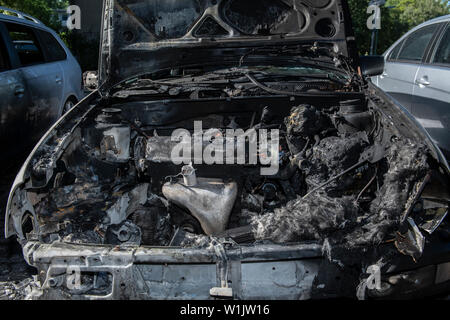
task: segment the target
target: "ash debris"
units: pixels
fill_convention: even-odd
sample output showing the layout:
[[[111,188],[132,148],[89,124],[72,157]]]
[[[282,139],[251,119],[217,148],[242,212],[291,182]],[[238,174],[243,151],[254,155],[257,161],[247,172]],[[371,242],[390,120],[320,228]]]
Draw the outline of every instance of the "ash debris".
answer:
[[[297,199],[289,202],[285,206],[267,214],[254,216],[251,223],[256,240],[268,240],[279,243],[329,239],[332,244],[342,244],[350,247],[380,244],[390,236],[394,237],[394,230],[398,230],[401,216],[405,210],[415,184],[424,179],[428,169],[427,157],[428,149],[424,146],[405,139],[395,138],[389,146],[384,146],[385,154],[379,161],[363,163],[361,161],[370,148],[383,143],[376,140],[381,136],[388,136],[380,125],[378,131],[341,130],[342,127],[332,127],[330,119],[340,117],[322,111],[318,111],[313,107],[305,105],[293,109],[290,117],[286,119],[287,135],[292,154],[296,153],[301,147],[305,148],[303,153],[297,156],[297,162],[309,191],[330,181],[325,187],[312,194],[306,199],[299,195]],[[338,179],[331,180],[358,163],[362,163],[359,167]],[[314,137],[315,145],[309,148],[306,141]],[[367,129],[374,127],[370,125]]]
[[[271,213],[261,216],[255,217],[252,222],[254,235],[257,240],[270,240],[276,243],[292,243],[300,241],[315,240],[320,240],[332,235],[336,231],[344,229],[350,220],[355,222],[358,210],[351,198],[342,198],[334,199],[324,195],[314,197],[304,200],[296,200],[288,203],[286,207],[278,209]]]
[[[300,152],[305,151],[305,148],[311,143],[318,142],[321,133],[329,129],[331,125],[331,120],[328,115],[318,110],[314,106],[306,105],[302,105],[294,108],[291,111],[291,115],[285,119],[285,124],[287,131],[287,141],[290,150],[294,155],[298,155]]]
[[[359,132],[346,137],[328,137],[320,141],[318,145],[312,148],[307,155],[306,163],[302,163],[302,167],[307,177],[306,181],[309,188],[313,189],[316,186],[326,181],[349,168],[359,162],[362,153],[369,145],[367,134],[364,132]],[[354,179],[347,177],[330,184],[329,187],[334,189],[335,192],[339,190],[347,190],[357,183]]]
[[[254,235],[257,240],[270,240],[276,243],[298,242],[308,240],[320,240],[329,239],[331,243],[345,245],[349,247],[380,244],[399,227],[400,219],[415,183],[425,177],[428,168],[426,147],[409,142],[392,144],[385,161],[388,168],[381,181],[382,187],[376,191],[377,196],[370,204],[368,211],[364,211],[358,203],[356,195],[334,198],[325,192],[318,193],[306,199],[299,199],[289,202],[286,207],[278,209],[271,213],[261,216],[254,217],[252,223]]]
[[[355,231],[347,236],[347,241],[351,241],[355,244],[361,245],[368,242],[376,244],[380,243],[399,226],[401,217],[405,210],[415,184],[423,180],[429,168],[427,161],[427,149],[424,145],[419,145],[409,142],[405,144],[399,142],[392,145],[387,156],[387,161],[389,168],[387,172],[384,176],[382,187],[377,192],[377,198],[371,204],[370,211],[360,218],[364,226],[360,229]]]
[[[0,282],[0,300],[32,300],[41,294],[41,289],[38,283],[34,277],[32,278],[28,278],[24,280],[20,281]]]

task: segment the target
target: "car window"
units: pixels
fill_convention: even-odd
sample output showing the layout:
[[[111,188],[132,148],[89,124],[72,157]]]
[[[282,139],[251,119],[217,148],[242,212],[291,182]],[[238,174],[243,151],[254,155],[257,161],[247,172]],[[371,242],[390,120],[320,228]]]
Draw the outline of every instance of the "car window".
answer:
[[[26,66],[33,65],[45,62],[43,53],[35,36],[31,28],[15,24],[7,23],[6,26],[8,31],[15,50],[16,51],[22,66]]]
[[[400,49],[401,49],[404,42],[405,41],[403,41],[399,43],[391,52],[388,58],[388,60],[396,60],[398,56]]]
[[[10,66],[8,54],[6,48],[6,47],[0,34],[0,72],[2,72],[10,69]]]
[[[446,29],[445,33],[442,38],[436,52],[435,56],[433,60],[433,63],[442,64],[449,64],[450,66],[450,26]]]
[[[47,61],[49,62],[53,62],[57,61],[66,60],[67,56],[65,51],[63,48],[55,38],[53,35],[45,31],[39,30],[40,40],[41,38],[42,47],[45,48],[47,55]]]
[[[415,61],[420,61],[422,60],[429,43],[438,27],[438,24],[434,24],[425,27],[413,33],[406,39],[398,57],[398,60]]]

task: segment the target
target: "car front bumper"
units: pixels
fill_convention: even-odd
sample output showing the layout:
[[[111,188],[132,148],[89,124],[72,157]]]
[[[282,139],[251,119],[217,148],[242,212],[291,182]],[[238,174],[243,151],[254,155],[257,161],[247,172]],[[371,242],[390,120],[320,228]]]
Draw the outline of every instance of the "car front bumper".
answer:
[[[319,272],[319,267],[322,261],[322,246],[315,244],[296,245],[290,246],[266,245],[231,248],[227,248],[217,243],[206,249],[119,247],[92,246],[57,243],[47,245],[36,242],[29,242],[23,246],[24,255],[28,263],[38,269],[38,276],[42,289],[40,299],[48,299],[115,300],[119,299],[158,300],[166,299],[185,300],[205,300],[219,298],[245,300],[310,299],[314,280]]]

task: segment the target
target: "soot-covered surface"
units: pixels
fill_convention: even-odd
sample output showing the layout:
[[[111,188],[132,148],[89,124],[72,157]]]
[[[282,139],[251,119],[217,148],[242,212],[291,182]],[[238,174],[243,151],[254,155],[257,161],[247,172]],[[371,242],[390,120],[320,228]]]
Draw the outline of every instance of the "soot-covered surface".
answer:
[[[12,164],[5,169],[0,175],[0,263],[0,300],[20,300],[25,298],[31,291],[33,284],[33,277],[36,273],[35,269],[27,265],[23,257],[20,244],[14,238],[8,239],[4,238],[4,214],[9,193],[14,178],[19,166],[23,161],[23,157],[18,159],[13,159]]]
[[[370,210],[366,212],[358,205],[355,195],[336,198],[331,197],[325,192],[318,192],[306,199],[298,199],[289,203],[286,207],[278,209],[272,213],[255,217],[252,222],[255,238],[259,240],[270,240],[277,243],[296,242],[308,240],[323,240],[328,238],[331,242],[352,246],[379,244],[399,225],[401,215],[404,211],[414,185],[425,177],[428,166],[425,147],[408,142],[400,142],[392,145],[387,156],[386,163],[388,169],[383,178],[382,185],[375,199],[370,203]],[[355,157],[354,153],[348,152],[347,157]],[[340,167],[340,162],[335,167]],[[320,178],[322,182],[327,181]],[[332,159],[326,158],[329,162]],[[351,143],[346,145],[351,147]]]

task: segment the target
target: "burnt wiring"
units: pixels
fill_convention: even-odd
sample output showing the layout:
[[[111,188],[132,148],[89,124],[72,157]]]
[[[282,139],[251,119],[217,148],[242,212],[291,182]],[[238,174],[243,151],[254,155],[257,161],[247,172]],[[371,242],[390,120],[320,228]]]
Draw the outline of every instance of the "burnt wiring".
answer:
[[[357,203],[358,203],[363,194],[368,190],[375,180],[376,178],[377,180],[378,172],[378,163],[375,169],[375,173],[373,177],[369,182],[362,190],[357,197],[355,201]]]

